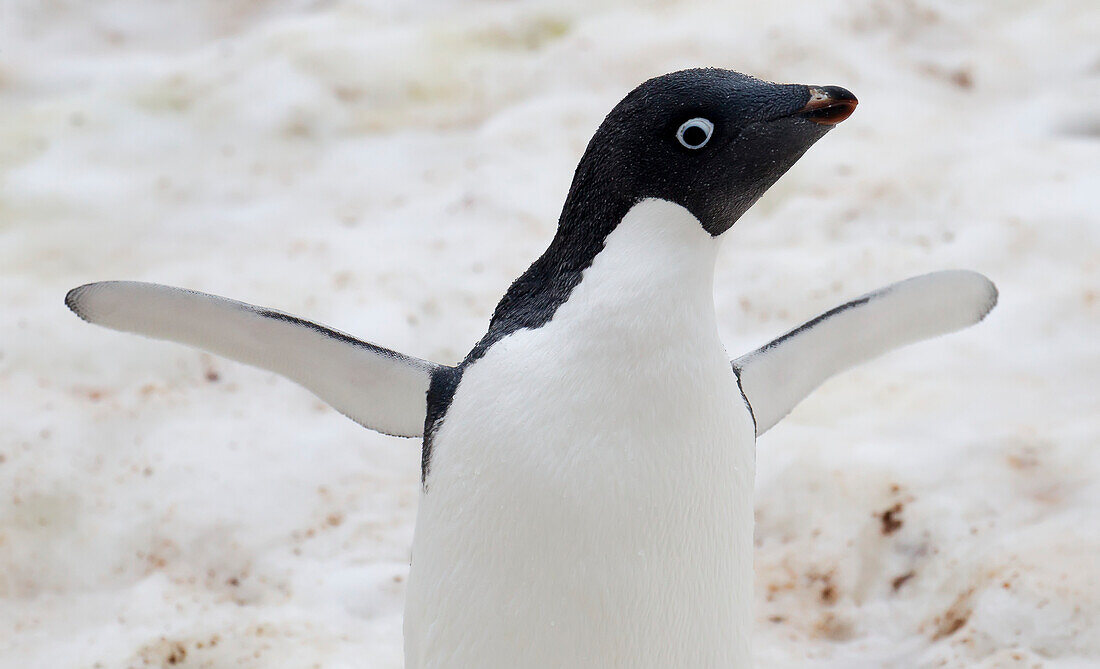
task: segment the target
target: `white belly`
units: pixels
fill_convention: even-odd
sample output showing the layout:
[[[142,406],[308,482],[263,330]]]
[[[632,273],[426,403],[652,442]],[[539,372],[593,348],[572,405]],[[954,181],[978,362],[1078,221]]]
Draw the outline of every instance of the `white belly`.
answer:
[[[494,345],[467,369],[435,438],[426,491],[421,495],[407,599],[405,623],[406,668],[587,667],[748,667],[751,623],[754,426],[718,337],[710,291],[716,243],[683,208],[650,200],[636,207],[613,234],[569,299],[542,328],[515,332]]]

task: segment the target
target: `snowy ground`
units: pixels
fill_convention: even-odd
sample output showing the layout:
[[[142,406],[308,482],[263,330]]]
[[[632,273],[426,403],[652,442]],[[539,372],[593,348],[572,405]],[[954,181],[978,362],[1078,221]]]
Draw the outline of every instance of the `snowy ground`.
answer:
[[[813,149],[734,229],[719,261],[716,299],[725,341],[738,354],[849,297],[905,276],[951,267],[976,268],[999,283],[1001,303],[985,322],[965,332],[903,350],[831,381],[759,442],[757,530],[758,653],[761,667],[1095,667],[1100,660],[1100,102],[1100,11],[1094,1],[955,3],[950,2],[680,3],[430,3],[269,1],[5,0],[0,7],[0,661],[4,668],[129,667],[400,667],[401,609],[418,485],[419,443],[368,433],[280,378],[199,353],[87,326],[63,308],[65,290],[90,280],[128,278],[186,286],[296,312],[417,356],[454,363],[480,335],[498,295],[548,241],[576,160],[603,114],[638,81],[684,66],[720,65],[776,80],[847,86],[862,100],[857,113]]]

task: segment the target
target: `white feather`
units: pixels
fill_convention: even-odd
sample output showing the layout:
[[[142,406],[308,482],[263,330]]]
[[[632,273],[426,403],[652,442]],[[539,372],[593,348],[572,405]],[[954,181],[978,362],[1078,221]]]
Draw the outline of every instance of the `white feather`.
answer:
[[[733,362],[739,373],[741,385],[754,414],[758,435],[763,434],[785,416],[814,389],[831,376],[901,346],[960,329],[978,322],[996,305],[997,289],[987,278],[974,272],[957,270],[932,273],[896,283],[863,296],[832,310]]]
[[[685,208],[660,200],[647,200],[634,207],[613,232],[568,299],[542,328],[518,331],[492,345],[482,358],[467,368],[434,440],[431,468],[420,503],[407,596],[405,627],[407,669],[610,667],[749,667],[752,616],[753,423],[718,335],[712,293],[716,241]]]
[[[426,393],[435,364],[378,347],[345,334],[284,313],[194,291],[148,283],[113,281],[90,284],[73,289],[66,297],[66,304],[83,319],[109,328],[187,344],[247,364],[274,371],[306,387],[329,404],[362,425],[392,435],[410,437],[422,436],[426,410]]]

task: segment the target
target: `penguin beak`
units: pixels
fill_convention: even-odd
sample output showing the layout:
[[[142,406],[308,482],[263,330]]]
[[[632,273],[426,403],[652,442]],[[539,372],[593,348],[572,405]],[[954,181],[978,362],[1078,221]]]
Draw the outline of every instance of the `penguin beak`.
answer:
[[[833,126],[847,119],[854,111],[858,103],[857,99],[849,90],[836,86],[827,86],[821,87],[809,86],[810,98],[808,103],[796,113],[800,116],[820,125]]]

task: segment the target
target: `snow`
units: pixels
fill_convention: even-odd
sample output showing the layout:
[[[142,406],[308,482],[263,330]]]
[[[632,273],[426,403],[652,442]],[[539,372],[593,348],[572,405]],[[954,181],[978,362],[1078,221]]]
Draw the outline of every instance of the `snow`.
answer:
[[[126,278],[184,286],[298,313],[419,357],[454,363],[479,337],[498,296],[548,242],[577,159],[604,112],[647,77],[691,65],[723,65],[769,79],[846,86],[861,99],[856,114],[823,140],[732,230],[718,263],[716,304],[729,351],[738,355],[848,298],[910,275],[954,267],[980,270],[997,282],[1002,300],[986,321],[966,331],[899,351],[830,381],[759,442],[757,494],[758,657],[761,667],[1093,667],[1100,661],[1100,223],[1096,213],[1100,136],[1100,15],[1093,0],[1034,3],[857,0],[793,3],[424,3],[209,0],[68,2],[7,1],[0,6],[0,613],[0,667],[400,667],[402,598],[418,489],[419,443],[366,432],[285,380],[188,349],[89,327],[63,308],[64,291],[87,281]]]

